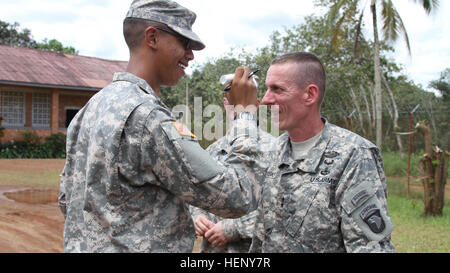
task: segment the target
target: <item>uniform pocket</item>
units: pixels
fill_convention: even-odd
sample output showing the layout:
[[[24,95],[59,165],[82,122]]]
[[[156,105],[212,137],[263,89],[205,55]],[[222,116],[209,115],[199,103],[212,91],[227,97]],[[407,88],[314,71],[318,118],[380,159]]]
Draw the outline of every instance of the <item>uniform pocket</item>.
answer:
[[[319,187],[315,185],[310,185],[306,186],[303,186],[296,190],[290,195],[291,199],[287,205],[287,210],[294,213],[287,221],[285,228],[286,232],[292,237],[296,236],[302,225],[304,219],[307,214],[309,209],[319,190]]]

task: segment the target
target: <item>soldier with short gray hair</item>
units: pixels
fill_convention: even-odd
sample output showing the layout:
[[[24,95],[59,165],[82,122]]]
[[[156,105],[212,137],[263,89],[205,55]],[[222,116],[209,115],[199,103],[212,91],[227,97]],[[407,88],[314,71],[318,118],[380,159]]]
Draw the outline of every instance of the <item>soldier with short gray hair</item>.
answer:
[[[220,165],[198,144],[197,137],[175,119],[170,110],[160,99],[160,85],[174,86],[184,74],[188,64],[194,57],[193,50],[202,50],[205,46],[192,29],[196,14],[172,1],[133,0],[124,22],[124,36],[130,51],[130,59],[126,72],[116,73],[111,83],[93,96],[72,120],[67,133],[66,162],[61,178],[59,204],[65,218],[64,235],[64,252],[191,252],[195,238],[194,226],[188,208],[187,203],[225,217],[240,217],[256,207],[254,189],[243,168],[252,161],[249,155],[259,154],[255,120],[238,118],[233,122],[232,131],[226,138],[231,148],[229,157]],[[252,80],[248,79],[249,71],[245,66],[236,69],[231,93],[235,102],[244,106],[256,105],[256,88]]]
[[[386,177],[379,149],[369,141],[354,133],[329,123],[320,113],[320,107],[325,95],[326,72],[319,59],[311,53],[297,52],[284,55],[274,60],[268,70],[266,80],[267,91],[261,102],[271,107],[278,106],[279,129],[288,131],[278,138],[279,157],[276,164],[272,165],[263,184],[261,200],[259,204],[254,237],[250,252],[394,252],[394,247],[391,241],[392,222],[389,216],[386,199],[387,195]]]

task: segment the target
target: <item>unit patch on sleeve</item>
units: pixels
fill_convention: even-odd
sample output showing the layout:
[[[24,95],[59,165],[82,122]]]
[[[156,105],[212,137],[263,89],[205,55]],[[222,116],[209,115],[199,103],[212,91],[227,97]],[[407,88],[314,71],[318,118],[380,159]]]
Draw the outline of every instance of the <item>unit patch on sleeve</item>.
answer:
[[[380,213],[380,209],[374,204],[372,204],[367,206],[361,211],[360,216],[363,221],[368,225],[372,232],[378,234],[384,231],[384,230],[386,226],[382,217]]]
[[[179,122],[172,122],[172,123],[177,130],[180,134],[180,135],[194,137],[192,138],[197,138],[185,125]]]

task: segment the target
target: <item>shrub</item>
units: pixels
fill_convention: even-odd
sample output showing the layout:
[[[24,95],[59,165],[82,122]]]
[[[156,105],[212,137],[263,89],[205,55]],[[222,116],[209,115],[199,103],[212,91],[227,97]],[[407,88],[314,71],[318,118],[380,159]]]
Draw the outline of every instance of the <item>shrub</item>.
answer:
[[[65,135],[61,133],[57,133],[50,136],[46,138],[43,144],[44,147],[48,154],[49,159],[50,158],[65,158],[66,156],[66,135]]]
[[[43,141],[41,141],[41,138],[34,132],[33,131],[21,133],[25,141],[11,142],[0,145],[0,158],[65,158],[66,154],[65,148],[66,136],[61,133],[54,134],[48,137]]]

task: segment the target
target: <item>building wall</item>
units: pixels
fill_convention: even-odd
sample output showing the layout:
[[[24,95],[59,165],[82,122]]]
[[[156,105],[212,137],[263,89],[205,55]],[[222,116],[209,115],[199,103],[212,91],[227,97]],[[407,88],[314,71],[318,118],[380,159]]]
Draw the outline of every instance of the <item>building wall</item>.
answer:
[[[6,128],[4,137],[0,138],[0,143],[3,143],[11,141],[23,141],[23,133],[32,131],[36,132],[38,136],[40,136],[42,140],[46,137],[50,136],[52,134],[51,130],[41,129],[33,129],[29,128],[19,129],[10,129]],[[60,129],[57,131],[66,134],[66,130],[64,129]]]
[[[13,140],[18,141],[23,140],[22,132],[35,131],[42,139],[49,136],[52,134],[60,132],[66,134],[66,109],[72,109],[74,110],[82,108],[95,93],[96,92],[90,91],[67,90],[32,87],[22,87],[7,85],[0,85],[0,91],[22,92],[25,96],[25,122],[24,126],[9,126],[2,124],[5,128],[3,137],[0,137],[0,143],[4,143]],[[50,119],[47,125],[37,127],[32,125],[33,94],[36,93],[45,94],[49,94],[51,100],[50,111]]]
[[[88,101],[94,93],[84,94],[70,94],[66,92],[63,92],[63,93],[59,95],[59,105],[58,114],[59,118],[58,127],[61,128],[66,128],[66,113],[68,109],[81,109]]]

